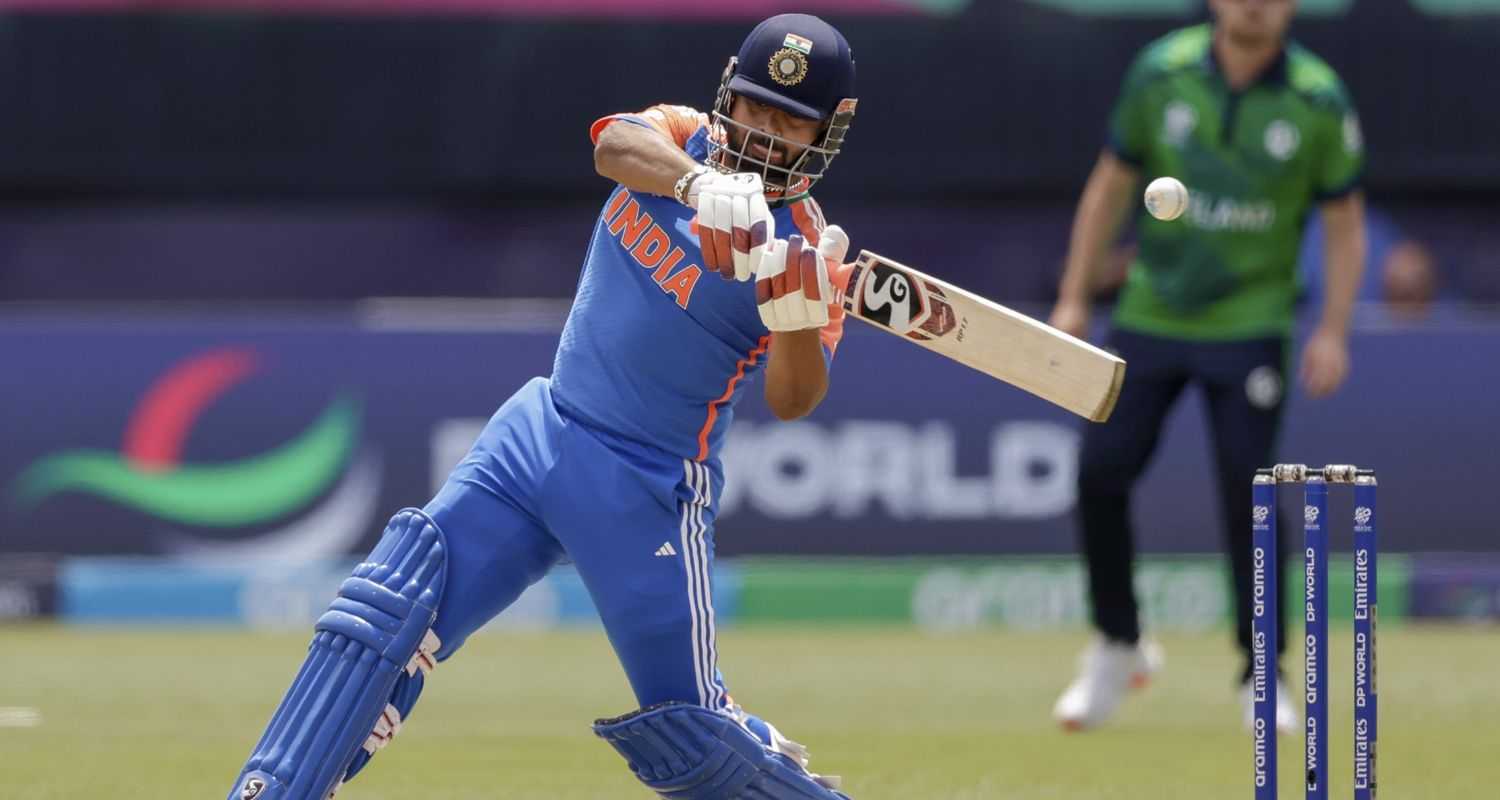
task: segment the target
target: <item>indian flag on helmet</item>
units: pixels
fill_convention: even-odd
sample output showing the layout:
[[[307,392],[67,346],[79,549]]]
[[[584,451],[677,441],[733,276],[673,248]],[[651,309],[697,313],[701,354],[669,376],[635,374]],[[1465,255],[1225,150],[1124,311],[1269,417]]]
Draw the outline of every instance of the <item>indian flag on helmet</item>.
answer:
[[[812,40],[797,35],[793,33],[788,33],[785,38],[783,44],[784,47],[793,49],[804,54],[809,54],[813,44]]]

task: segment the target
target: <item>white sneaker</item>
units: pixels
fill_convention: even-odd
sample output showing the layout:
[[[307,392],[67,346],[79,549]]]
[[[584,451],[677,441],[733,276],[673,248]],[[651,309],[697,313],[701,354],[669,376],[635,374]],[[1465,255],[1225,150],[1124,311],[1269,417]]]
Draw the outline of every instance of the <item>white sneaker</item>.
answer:
[[[1102,724],[1115,712],[1129,690],[1144,688],[1162,667],[1164,659],[1161,647],[1154,640],[1143,639],[1133,646],[1096,637],[1080,656],[1078,676],[1059,698],[1052,713],[1064,728],[1070,731],[1084,730]]]
[[[1281,735],[1292,735],[1300,731],[1302,726],[1301,715],[1293,703],[1294,695],[1283,680],[1277,679],[1277,729]],[[1243,727],[1248,731],[1254,728],[1254,702],[1250,683],[1247,681],[1240,690],[1240,698],[1243,709]]]

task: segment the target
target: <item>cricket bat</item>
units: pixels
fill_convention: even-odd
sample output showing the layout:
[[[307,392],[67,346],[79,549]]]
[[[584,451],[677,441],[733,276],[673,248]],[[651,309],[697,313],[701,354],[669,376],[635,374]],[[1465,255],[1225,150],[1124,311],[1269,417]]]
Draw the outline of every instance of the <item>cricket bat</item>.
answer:
[[[848,271],[842,302],[846,314],[1012,385],[1097,423],[1108,419],[1119,396],[1126,366],[1123,360],[1062,331],[958,287],[864,249]]]

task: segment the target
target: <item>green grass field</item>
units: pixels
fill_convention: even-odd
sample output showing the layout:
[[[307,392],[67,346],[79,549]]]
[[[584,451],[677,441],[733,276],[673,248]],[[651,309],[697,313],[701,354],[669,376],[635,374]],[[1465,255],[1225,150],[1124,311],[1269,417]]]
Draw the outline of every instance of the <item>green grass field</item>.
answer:
[[[1250,738],[1242,730],[1230,683],[1235,661],[1225,634],[1166,638],[1167,670],[1108,730],[1068,735],[1050,723],[1049,707],[1070,674],[1084,634],[1026,634],[998,631],[936,637],[903,628],[738,628],[721,633],[721,661],[736,699],[812,748],[814,769],[844,776],[846,789],[857,800],[949,798],[1250,798]],[[40,725],[0,728],[0,796],[28,800],[222,798],[301,658],[306,637],[214,631],[86,629],[43,626],[0,628],[0,706],[37,708]],[[620,758],[588,732],[591,719],[629,711],[634,704],[601,633],[483,633],[438,671],[410,724],[339,800],[478,798],[629,798],[649,796],[628,775]],[[1500,692],[1495,681],[1500,639],[1493,628],[1407,626],[1382,629],[1379,648],[1380,786],[1387,798],[1491,797],[1500,781]],[[1335,640],[1331,797],[1350,797],[1348,638]],[[1300,796],[1301,738],[1282,738],[1282,797]]]

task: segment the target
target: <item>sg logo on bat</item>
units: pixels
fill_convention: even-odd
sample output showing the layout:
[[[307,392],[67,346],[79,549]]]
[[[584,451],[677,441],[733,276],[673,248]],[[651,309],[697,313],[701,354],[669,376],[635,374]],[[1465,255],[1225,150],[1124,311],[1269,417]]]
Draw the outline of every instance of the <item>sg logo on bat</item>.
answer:
[[[920,327],[930,313],[931,306],[924,288],[919,280],[901,270],[881,261],[862,258],[852,279],[855,289],[846,295],[846,310],[867,320],[881,325],[898,334],[904,335]]]

